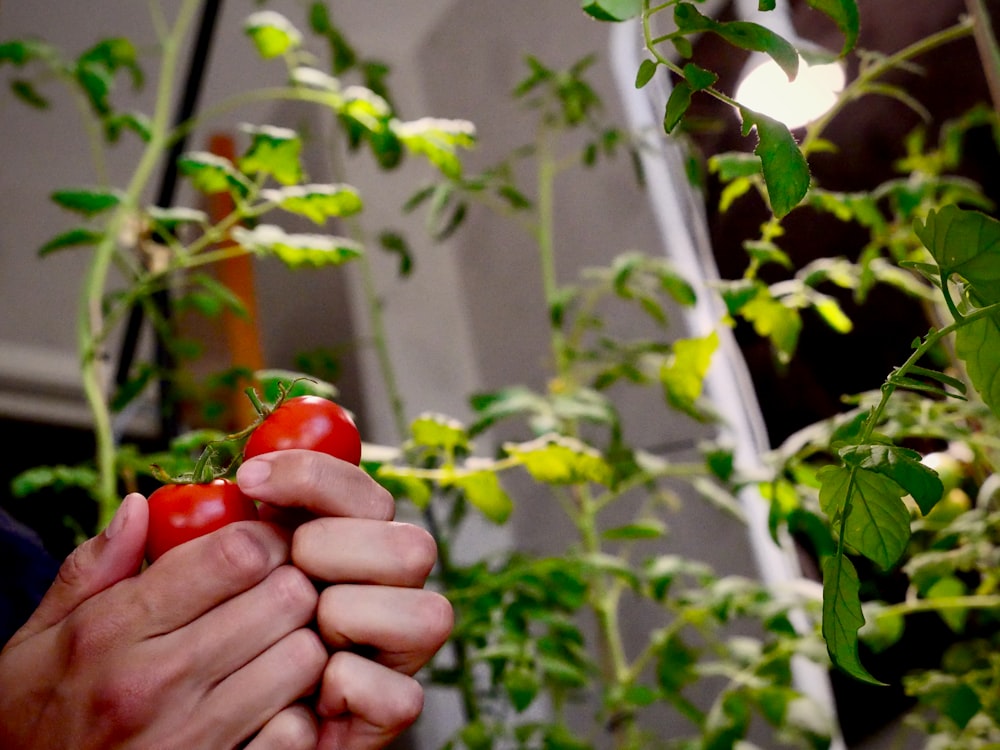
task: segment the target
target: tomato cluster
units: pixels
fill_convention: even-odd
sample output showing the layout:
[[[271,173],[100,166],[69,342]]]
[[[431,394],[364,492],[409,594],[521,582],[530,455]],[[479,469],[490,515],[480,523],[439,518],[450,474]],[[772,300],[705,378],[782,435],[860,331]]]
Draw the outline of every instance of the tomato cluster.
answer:
[[[147,560],[151,563],[171,548],[233,522],[258,519],[257,507],[252,499],[243,494],[235,482],[222,477],[208,480],[165,484],[149,495],[149,525],[146,554]],[[318,396],[306,395],[280,400],[273,409],[262,411],[260,420],[251,427],[243,448],[243,460],[274,451],[296,449],[319,451],[356,465],[361,463],[361,442],[358,430],[349,412],[331,400]]]

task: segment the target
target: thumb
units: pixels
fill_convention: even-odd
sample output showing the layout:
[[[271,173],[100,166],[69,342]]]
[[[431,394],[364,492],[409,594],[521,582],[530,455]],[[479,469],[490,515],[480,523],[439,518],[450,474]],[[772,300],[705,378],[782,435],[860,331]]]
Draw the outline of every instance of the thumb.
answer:
[[[148,522],[148,506],[145,498],[136,492],[125,497],[112,520],[103,532],[81,544],[63,562],[53,583],[26,624],[11,638],[11,644],[42,631],[62,620],[84,601],[116,583],[137,573],[143,562]]]

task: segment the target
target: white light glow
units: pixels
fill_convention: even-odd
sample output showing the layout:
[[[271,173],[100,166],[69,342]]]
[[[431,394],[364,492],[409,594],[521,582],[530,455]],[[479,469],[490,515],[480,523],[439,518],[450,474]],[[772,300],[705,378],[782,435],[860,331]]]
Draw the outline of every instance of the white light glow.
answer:
[[[811,66],[801,59],[797,76],[793,81],[789,81],[787,76],[775,62],[769,58],[745,74],[736,91],[736,100],[748,108],[783,122],[790,129],[801,127],[821,116],[832,107],[845,84],[845,75],[842,64],[830,63]]]

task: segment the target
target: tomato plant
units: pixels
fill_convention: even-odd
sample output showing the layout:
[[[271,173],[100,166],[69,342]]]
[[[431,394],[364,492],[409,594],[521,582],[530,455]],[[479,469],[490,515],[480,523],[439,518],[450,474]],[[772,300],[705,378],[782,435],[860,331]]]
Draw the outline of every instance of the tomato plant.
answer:
[[[179,483],[162,485],[149,496],[149,526],[146,551],[147,560],[151,563],[171,548],[220,528],[232,522],[258,519],[258,513],[254,501],[242,493],[234,482],[224,479],[215,479],[205,483]]]
[[[305,395],[282,400],[272,411],[266,413],[261,421],[250,434],[245,445],[243,455],[244,459],[279,450],[304,449],[322,452],[356,465],[361,463],[361,441],[358,429],[350,413],[335,402],[319,396]]]

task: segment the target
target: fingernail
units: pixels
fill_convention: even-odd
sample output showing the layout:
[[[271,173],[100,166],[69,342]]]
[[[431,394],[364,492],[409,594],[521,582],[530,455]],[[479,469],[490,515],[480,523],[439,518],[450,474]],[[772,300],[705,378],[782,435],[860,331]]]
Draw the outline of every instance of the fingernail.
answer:
[[[241,488],[246,489],[255,487],[265,482],[271,474],[271,463],[265,460],[253,459],[241,465],[237,472],[237,481]]]
[[[121,529],[125,526],[129,513],[129,508],[131,504],[131,495],[125,497],[104,532],[105,538],[109,540],[119,533]]]

